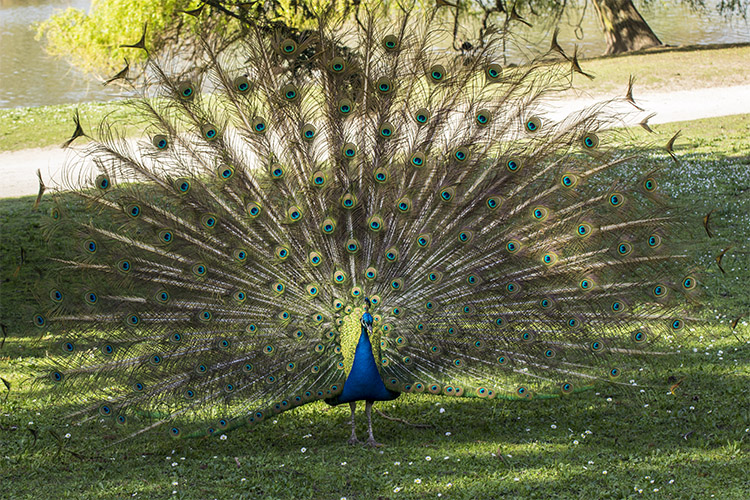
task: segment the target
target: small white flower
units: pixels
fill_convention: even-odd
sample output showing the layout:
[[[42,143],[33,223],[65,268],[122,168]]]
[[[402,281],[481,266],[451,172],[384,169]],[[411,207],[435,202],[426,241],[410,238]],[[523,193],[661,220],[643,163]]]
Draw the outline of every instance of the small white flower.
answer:
[[[397,466],[401,464],[400,461],[396,461],[398,462],[393,462],[395,463],[393,464]]]
[[[520,478],[519,477],[515,477],[514,480],[515,482],[519,482],[520,480]]]
[[[339,500],[347,500],[347,498],[345,497],[341,497],[341,499]]]
[[[33,421],[29,421],[28,424],[28,425],[32,425],[35,423]]]
[[[71,434],[69,433],[68,433],[63,436],[67,439],[70,439],[71,438]]]
[[[604,475],[606,475],[608,472],[605,470],[603,470],[602,473]]]
[[[414,478],[414,483],[417,484],[421,484],[421,482],[422,482],[420,478],[416,478],[415,480]]]
[[[439,411],[440,414],[441,412],[441,414],[445,412],[445,409],[441,407]]]
[[[551,424],[551,428],[554,429],[558,428],[557,427],[557,425],[555,424]]]
[[[449,456],[445,456],[444,459],[444,460],[448,460],[449,458]]]
[[[173,490],[172,493],[174,495],[176,495],[177,494],[177,490]]]
[[[178,486],[179,482],[178,484],[178,481],[173,481],[172,484],[174,486]]]
[[[608,402],[612,402],[612,398],[611,397],[607,397],[609,398],[606,398],[607,403]]]
[[[300,453],[304,453],[308,450],[304,447],[302,447],[300,451],[302,452]]]
[[[244,482],[246,481],[246,478],[242,477],[244,478],[240,478],[242,479],[239,481]]]
[[[398,493],[401,489],[401,487],[397,487],[393,489],[394,493]]]
[[[426,456],[425,459],[426,461],[430,461],[433,459],[429,456]]]
[[[670,479],[669,483],[667,484],[673,484],[675,480],[674,479]]]
[[[343,462],[341,462],[341,466],[343,466],[347,465],[347,462],[345,461]]]
[[[171,466],[172,465],[174,467],[178,466],[178,463],[176,462],[172,462]]]
[[[278,422],[278,420],[273,420],[272,422],[273,424],[277,424]]]
[[[166,460],[171,460],[172,457],[171,456],[167,456],[166,458],[165,456]],[[214,458],[216,458],[215,456]]]
[[[451,432],[450,431],[446,431],[448,432],[445,432],[446,437],[447,436],[451,436]]]
[[[579,443],[579,441],[578,440],[574,440],[573,443],[574,445],[578,445]]]
[[[226,434],[222,434],[220,437],[221,440],[226,440],[228,438]]]
[[[448,482],[446,486],[448,487],[451,487],[452,485],[452,483],[450,482],[449,483]]]

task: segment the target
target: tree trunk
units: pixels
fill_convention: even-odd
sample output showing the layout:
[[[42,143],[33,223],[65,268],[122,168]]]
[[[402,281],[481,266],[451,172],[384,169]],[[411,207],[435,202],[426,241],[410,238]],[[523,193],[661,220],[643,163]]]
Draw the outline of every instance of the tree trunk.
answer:
[[[661,42],[637,10],[631,0],[592,0],[604,32],[607,45],[606,55],[616,54],[639,50],[656,46],[662,46]]]

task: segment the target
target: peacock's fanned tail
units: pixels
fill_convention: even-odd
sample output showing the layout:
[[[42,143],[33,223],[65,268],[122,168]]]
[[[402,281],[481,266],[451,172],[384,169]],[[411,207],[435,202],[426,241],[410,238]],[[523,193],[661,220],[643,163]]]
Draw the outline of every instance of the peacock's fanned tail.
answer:
[[[76,189],[77,207],[64,192],[52,213],[51,232],[76,240],[71,255],[59,256],[60,274],[43,291],[43,307],[33,321],[56,335],[53,367],[45,377],[82,419],[108,417],[135,434],[158,426],[182,436],[194,426],[213,432],[339,394],[351,364],[351,324],[358,325],[365,295],[371,299],[378,361],[385,386],[393,391],[493,398],[566,394],[600,381],[632,380],[647,357],[662,353],[660,342],[685,329],[696,283],[681,246],[683,223],[658,194],[658,173],[645,171],[614,129],[619,117],[600,105],[556,124],[543,118],[543,97],[570,85],[569,66],[545,60],[505,69],[496,63],[499,34],[467,56],[446,55],[436,48],[445,33],[433,14],[422,20],[415,13],[387,23],[371,19],[350,29],[324,18],[297,39],[273,37],[251,28],[241,40],[220,50],[206,42],[204,59],[175,79],[168,63],[149,62],[150,81],[128,118],[143,130],[140,142],[125,141],[108,125],[86,149],[83,175],[71,174],[71,184],[84,178],[88,187]]]

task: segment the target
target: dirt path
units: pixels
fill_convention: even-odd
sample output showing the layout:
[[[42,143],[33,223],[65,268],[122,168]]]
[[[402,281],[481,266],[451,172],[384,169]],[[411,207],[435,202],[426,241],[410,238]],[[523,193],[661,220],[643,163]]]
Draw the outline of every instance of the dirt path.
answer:
[[[637,102],[646,112],[631,115],[628,122],[634,125],[649,113],[657,113],[648,123],[655,124],[729,115],[750,113],[750,85],[706,88],[660,93],[650,93],[636,96]],[[45,183],[49,186],[60,184],[62,167],[66,161],[74,160],[77,149],[63,150],[57,147],[27,149],[11,152],[0,152],[0,198],[15,197],[36,194],[38,190],[37,169],[41,169]],[[596,103],[596,99],[581,98],[550,102],[550,111],[545,115],[554,120],[560,120],[569,114]],[[628,113],[636,108],[625,106]]]

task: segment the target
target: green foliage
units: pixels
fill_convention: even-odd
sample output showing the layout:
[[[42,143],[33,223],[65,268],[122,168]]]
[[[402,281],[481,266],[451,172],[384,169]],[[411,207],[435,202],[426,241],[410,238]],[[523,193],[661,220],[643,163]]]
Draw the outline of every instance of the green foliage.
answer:
[[[101,0],[93,2],[90,13],[78,9],[70,8],[35,26],[38,39],[45,38],[47,51],[54,56],[68,58],[73,64],[88,72],[107,73],[123,68],[123,58],[127,57],[132,62],[145,61],[145,51],[119,47],[124,44],[135,44],[142,36],[144,23],[148,23],[146,46],[150,49],[157,51],[164,45],[174,41],[175,34],[186,34],[195,24],[195,19],[179,12],[191,7],[192,0]]]

